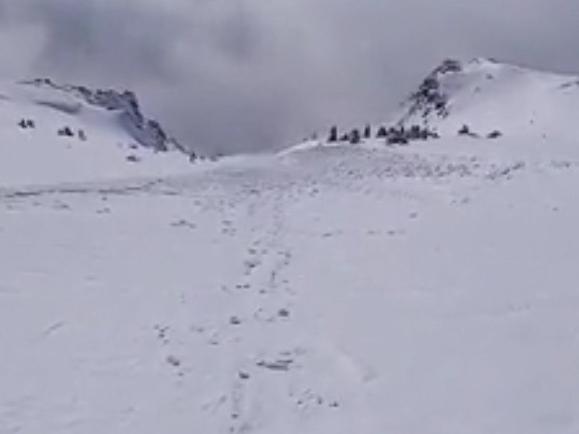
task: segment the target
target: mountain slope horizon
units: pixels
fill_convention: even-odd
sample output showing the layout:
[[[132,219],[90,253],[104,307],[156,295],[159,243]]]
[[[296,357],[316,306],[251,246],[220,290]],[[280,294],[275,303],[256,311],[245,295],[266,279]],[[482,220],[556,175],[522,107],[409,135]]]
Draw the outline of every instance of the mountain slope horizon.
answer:
[[[146,118],[142,113],[136,95],[130,91],[119,92],[112,90],[92,90],[83,86],[59,85],[48,79],[36,79],[17,83],[0,83],[0,184],[31,184],[82,181],[94,179],[127,177],[166,172],[172,169],[186,170],[189,160],[194,160],[196,156],[193,151],[189,151],[168,135],[158,122]]]
[[[312,141],[282,152],[228,157],[214,163],[191,164],[182,152],[161,152],[139,145],[119,121],[120,112],[93,105],[50,86],[7,88],[0,107],[0,433],[49,434],[354,434],[573,434],[579,432],[579,296],[577,289],[579,149],[574,135],[558,134],[567,102],[554,109],[554,120],[549,121],[547,107],[534,117],[541,131],[526,123],[529,108],[509,112],[520,93],[532,90],[530,102],[575,100],[574,91],[557,90],[566,80],[487,63],[448,65],[434,74],[444,107],[426,91],[418,95],[407,125],[391,124],[395,130],[436,130],[436,137],[388,147],[386,138],[360,138],[360,143]],[[490,140],[485,132],[500,127],[503,135]],[[465,121],[469,134],[456,133]]]
[[[469,60],[446,59],[429,73],[413,92],[380,124],[364,126],[339,132],[336,125],[328,137],[328,141],[357,143],[361,140],[385,139],[388,144],[406,144],[410,141],[465,135],[475,138],[498,138],[503,135],[524,136],[534,139],[553,137],[566,141],[572,140],[575,136],[573,129],[576,115],[579,111],[579,75],[555,73],[524,67],[487,58],[479,57]]]
[[[579,109],[579,76],[546,72],[484,58],[476,58],[466,62],[447,60],[431,72],[403,105],[403,111],[396,124],[407,126],[417,124],[434,129],[441,134],[450,135],[455,133],[464,125],[469,125],[473,131],[483,135],[499,129],[507,134],[529,134],[537,136],[556,133],[563,137],[566,132],[565,126],[574,125],[573,120]]]

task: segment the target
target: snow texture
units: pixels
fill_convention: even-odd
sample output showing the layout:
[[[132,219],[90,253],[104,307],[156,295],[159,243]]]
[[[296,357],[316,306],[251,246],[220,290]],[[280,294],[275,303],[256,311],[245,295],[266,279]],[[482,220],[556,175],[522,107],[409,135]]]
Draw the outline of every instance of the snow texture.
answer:
[[[547,133],[546,138],[517,124],[522,114],[509,116],[514,93],[536,90],[570,103],[574,90],[559,89],[555,77],[484,63],[484,69],[500,69],[508,84],[502,104],[488,99],[469,108],[461,88],[449,95],[449,115],[438,120],[440,127],[468,122],[475,129],[501,129],[506,134],[498,140],[451,135],[405,147],[388,147],[374,139],[357,146],[309,142],[276,155],[242,156],[188,166],[187,174],[160,154],[151,157],[150,176],[135,179],[134,164],[113,165],[120,148],[107,148],[106,157],[81,173],[64,163],[58,174],[37,173],[43,166],[30,163],[32,153],[7,177],[2,165],[0,201],[0,432],[33,434],[100,433],[411,434],[573,434],[579,431],[579,296],[577,289],[579,247],[577,186],[579,182],[579,148],[567,125],[546,114],[565,113],[565,106],[537,107],[535,120]],[[37,148],[41,159],[56,158],[76,164],[117,138],[122,130],[98,129],[104,113],[72,99],[61,98],[57,109],[27,105],[30,119],[87,128],[88,142],[63,147],[55,131],[46,144],[13,127],[16,120],[1,115],[0,161],[5,161],[16,147],[48,147],[55,155]],[[522,74],[523,85],[511,76]],[[518,104],[529,114],[534,108]]]

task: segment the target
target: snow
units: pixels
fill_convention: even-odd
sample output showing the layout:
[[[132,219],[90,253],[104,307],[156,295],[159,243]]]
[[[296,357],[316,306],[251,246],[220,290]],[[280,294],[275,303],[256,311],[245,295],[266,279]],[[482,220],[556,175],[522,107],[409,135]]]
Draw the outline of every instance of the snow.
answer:
[[[34,186],[31,166],[0,191],[0,432],[35,434],[159,433],[376,434],[487,434],[575,434],[579,429],[579,296],[576,283],[579,233],[574,229],[579,218],[575,187],[579,181],[579,151],[571,139],[555,138],[507,134],[498,140],[451,137],[399,147],[386,147],[373,140],[358,146],[309,143],[276,155],[241,156],[193,166],[185,173],[168,164],[173,173],[136,179],[124,165],[114,178],[96,171],[75,180],[69,173],[46,176],[47,184]]]
[[[180,152],[159,152],[143,146],[135,140],[126,125],[122,112],[107,110],[101,107],[91,105],[70,94],[52,89],[34,87],[30,85],[2,83],[0,92],[3,96],[0,101],[0,186],[31,185],[42,185],[74,182],[101,181],[105,179],[119,179],[167,174],[178,172],[186,173],[192,168],[188,158]],[[25,118],[34,121],[35,127],[23,129],[17,124]],[[58,136],[57,131],[68,126],[72,130],[74,137]],[[78,133],[82,130],[86,136],[86,140],[81,140]]]
[[[505,134],[539,138],[554,133],[569,140],[575,138],[574,126],[576,114],[579,110],[579,77],[536,71],[517,66],[493,62],[485,59],[475,59],[469,62],[460,64],[460,71],[435,72],[430,76],[440,84],[439,92],[446,97],[449,116],[441,116],[433,112],[427,112],[423,108],[413,113],[409,111],[412,107],[414,100],[410,100],[403,109],[402,121],[405,125],[420,124],[427,124],[444,136],[454,136],[463,125],[468,125],[473,132],[484,136],[497,129]]]

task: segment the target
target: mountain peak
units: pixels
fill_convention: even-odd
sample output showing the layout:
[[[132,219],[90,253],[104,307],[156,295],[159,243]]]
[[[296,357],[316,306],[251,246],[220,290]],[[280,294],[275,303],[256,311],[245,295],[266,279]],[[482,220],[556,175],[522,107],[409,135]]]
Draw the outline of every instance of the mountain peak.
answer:
[[[130,91],[90,89],[84,86],[62,85],[46,78],[15,83],[0,83],[0,183],[4,185],[27,185],[138,177],[153,173],[188,170],[195,154],[183,147],[165,131],[159,122],[148,118],[143,114],[136,94]]]
[[[190,154],[177,140],[169,136],[158,121],[146,118],[142,113],[138,99],[134,92],[127,90],[121,92],[110,89],[105,90],[99,89],[93,90],[84,86],[72,85],[61,85],[56,83],[49,78],[39,78],[21,82],[21,84],[55,91],[67,94],[91,106],[103,108],[109,111],[118,111],[122,123],[134,140],[143,146],[161,152],[177,149],[186,153]]]
[[[577,77],[539,71],[499,62],[495,60],[480,57],[467,61],[446,59],[430,73],[426,77],[403,105],[402,113],[398,118],[397,125],[407,127],[418,125],[444,134],[454,134],[465,125],[473,126],[482,136],[496,130],[503,130],[512,134],[523,134],[530,133],[544,135],[562,131],[561,122],[571,119],[579,109],[579,89]]]

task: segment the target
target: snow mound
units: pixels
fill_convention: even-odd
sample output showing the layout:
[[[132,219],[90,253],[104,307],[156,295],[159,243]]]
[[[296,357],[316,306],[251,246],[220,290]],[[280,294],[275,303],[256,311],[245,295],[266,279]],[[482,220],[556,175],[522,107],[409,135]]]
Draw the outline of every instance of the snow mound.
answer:
[[[556,136],[562,138],[570,138],[574,133],[569,127],[573,123],[579,108],[579,77],[538,71],[481,58],[477,58],[468,62],[462,62],[455,60],[446,60],[425,78],[419,87],[403,105],[402,113],[398,118],[398,125],[406,127],[418,125],[432,129],[442,135],[455,135],[465,124],[473,134],[485,136],[495,131],[511,135]]]

